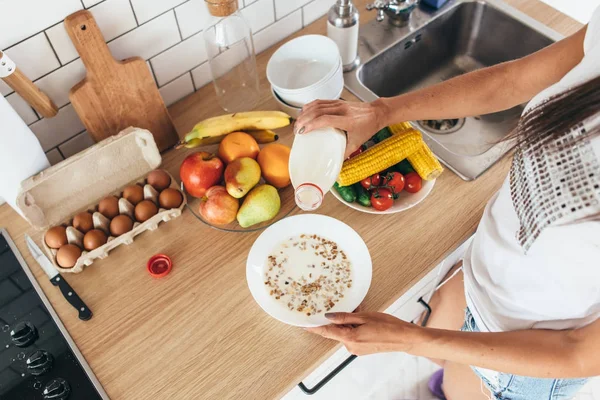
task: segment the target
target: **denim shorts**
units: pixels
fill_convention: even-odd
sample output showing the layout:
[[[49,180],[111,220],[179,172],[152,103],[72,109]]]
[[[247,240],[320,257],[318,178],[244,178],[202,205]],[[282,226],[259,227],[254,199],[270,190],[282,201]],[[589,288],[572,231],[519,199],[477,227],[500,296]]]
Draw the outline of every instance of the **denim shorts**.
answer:
[[[571,399],[584,386],[588,378],[564,379],[538,378],[528,377],[493,371],[477,367],[471,367],[491,392],[493,400],[564,400]],[[480,331],[468,307],[465,312],[465,322],[461,330],[469,332],[478,332]]]

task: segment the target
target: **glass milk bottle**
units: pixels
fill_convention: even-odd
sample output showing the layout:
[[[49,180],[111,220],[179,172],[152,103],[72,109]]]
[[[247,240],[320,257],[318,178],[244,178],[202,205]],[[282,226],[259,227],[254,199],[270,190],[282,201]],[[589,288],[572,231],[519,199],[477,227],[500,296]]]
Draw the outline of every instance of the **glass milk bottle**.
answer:
[[[214,86],[219,103],[223,109],[231,113],[251,110],[256,106],[260,97],[259,92],[259,84],[252,33],[249,25],[238,9],[238,0],[205,0],[209,12],[215,17],[222,17],[209,27],[204,30],[203,34],[210,68]]]
[[[342,168],[346,144],[346,134],[340,130],[332,128],[322,128],[300,135],[295,135],[291,151],[289,163],[289,171],[292,184],[295,190],[295,199],[298,206],[304,211],[312,211],[318,208],[322,203],[324,195],[332,188]]]

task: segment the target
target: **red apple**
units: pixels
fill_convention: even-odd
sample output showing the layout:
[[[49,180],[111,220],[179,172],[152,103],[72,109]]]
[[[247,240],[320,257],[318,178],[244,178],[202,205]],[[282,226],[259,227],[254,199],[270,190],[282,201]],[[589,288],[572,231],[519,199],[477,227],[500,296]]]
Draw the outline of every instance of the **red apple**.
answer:
[[[220,182],[223,176],[224,166],[223,162],[216,156],[207,152],[197,152],[186,157],[180,168],[180,177],[184,185],[186,191],[191,195],[199,198],[204,196],[208,188],[212,187]]]
[[[199,207],[199,214],[208,222],[215,225],[224,225],[233,222],[236,218],[239,206],[239,200],[233,197],[227,192],[225,187],[221,186],[213,186],[206,191],[206,195],[202,198]]]

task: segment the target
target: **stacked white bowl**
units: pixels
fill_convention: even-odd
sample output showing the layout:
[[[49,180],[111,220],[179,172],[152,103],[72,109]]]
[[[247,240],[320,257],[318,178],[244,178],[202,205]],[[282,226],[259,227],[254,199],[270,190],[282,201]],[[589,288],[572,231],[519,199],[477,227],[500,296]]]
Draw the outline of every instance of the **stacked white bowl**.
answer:
[[[325,35],[306,35],[294,39],[284,44],[273,54],[267,66],[267,77],[272,87],[274,96],[280,105],[286,105],[299,110],[306,104],[316,99],[334,100],[339,98],[342,92],[344,84],[341,58],[336,43]]]

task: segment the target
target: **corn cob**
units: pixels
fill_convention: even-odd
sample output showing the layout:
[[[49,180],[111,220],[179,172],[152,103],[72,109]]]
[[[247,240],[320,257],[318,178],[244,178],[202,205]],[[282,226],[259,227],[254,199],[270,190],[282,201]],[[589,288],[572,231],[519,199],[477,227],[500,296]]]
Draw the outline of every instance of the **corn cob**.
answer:
[[[408,131],[413,129],[409,122],[402,122],[404,123],[393,124],[395,125],[390,125],[388,128],[390,132],[394,135]]]
[[[408,156],[407,159],[422,179],[427,180],[432,180],[437,178],[443,172],[443,168],[438,160],[425,143],[423,143],[423,146],[416,152]]]
[[[419,150],[423,143],[420,132],[414,130],[410,130],[403,133],[397,134],[375,145],[364,152],[346,161],[343,166],[337,181],[342,186],[348,186],[361,180],[368,176],[382,171],[396,164],[415,152]]]

